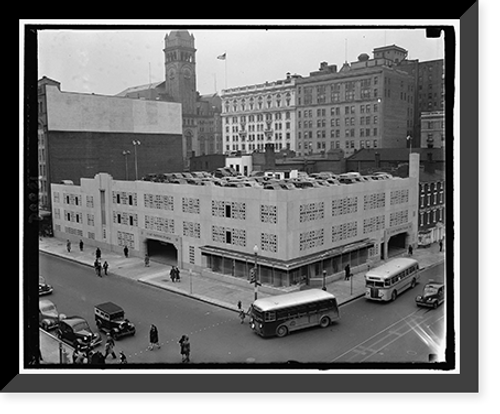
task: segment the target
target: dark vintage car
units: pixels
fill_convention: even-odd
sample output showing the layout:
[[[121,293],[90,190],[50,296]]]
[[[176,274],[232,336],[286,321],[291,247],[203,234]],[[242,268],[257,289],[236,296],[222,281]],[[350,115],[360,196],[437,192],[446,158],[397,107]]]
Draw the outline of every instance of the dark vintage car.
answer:
[[[431,307],[435,309],[444,302],[445,298],[445,288],[444,283],[430,280],[424,287],[421,295],[418,295],[415,300],[417,305],[425,307]]]
[[[112,338],[117,339],[129,335],[134,335],[136,330],[134,324],[125,318],[125,312],[121,307],[112,302],[105,302],[94,307],[94,312],[96,325],[99,330],[110,334]]]
[[[60,314],[55,305],[52,301],[45,299],[39,299],[39,326],[43,329],[47,331],[52,330],[58,327],[60,320],[65,318],[65,314]]]
[[[53,290],[52,286],[46,283],[45,279],[41,276],[39,276],[39,296],[47,295],[52,293],[54,291]]]
[[[58,331],[58,338],[76,348],[84,349],[89,349],[93,348],[102,342],[102,336],[98,333],[94,333],[85,319],[78,316],[71,316],[59,322]]]

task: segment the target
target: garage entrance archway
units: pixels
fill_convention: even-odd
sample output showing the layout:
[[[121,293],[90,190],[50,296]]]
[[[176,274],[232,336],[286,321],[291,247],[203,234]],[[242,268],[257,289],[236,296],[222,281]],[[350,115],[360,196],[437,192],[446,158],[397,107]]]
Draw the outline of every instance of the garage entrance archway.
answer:
[[[164,264],[172,266],[178,266],[178,252],[177,248],[174,244],[167,242],[157,240],[153,239],[147,239],[146,243],[147,253],[151,260]]]
[[[394,235],[389,239],[388,244],[388,257],[393,257],[405,253],[407,249],[407,241],[409,236],[407,232]]]

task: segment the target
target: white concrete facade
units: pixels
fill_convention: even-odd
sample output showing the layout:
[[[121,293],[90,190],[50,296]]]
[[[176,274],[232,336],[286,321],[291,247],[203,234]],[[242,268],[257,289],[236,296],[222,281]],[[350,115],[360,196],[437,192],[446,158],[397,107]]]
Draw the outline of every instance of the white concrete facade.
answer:
[[[410,244],[416,245],[418,229],[418,154],[411,154],[411,164],[416,163],[417,167],[410,170],[410,177],[300,190],[264,190],[260,188],[230,188],[133,181],[115,181],[109,174],[97,174],[94,179],[81,179],[81,186],[52,184],[54,234],[58,237],[75,241],[82,239],[87,244],[106,247],[120,252],[126,244],[132,255],[145,255],[150,239],[169,244],[177,250],[178,267],[202,271],[207,270],[244,278],[249,276],[249,270],[255,264],[254,246],[257,246],[259,266],[263,282],[275,286],[288,286],[299,283],[304,276],[309,280],[317,279],[325,269],[329,277],[342,271],[347,262],[352,267],[367,265],[371,261],[387,256],[391,237],[398,236],[401,249]]]

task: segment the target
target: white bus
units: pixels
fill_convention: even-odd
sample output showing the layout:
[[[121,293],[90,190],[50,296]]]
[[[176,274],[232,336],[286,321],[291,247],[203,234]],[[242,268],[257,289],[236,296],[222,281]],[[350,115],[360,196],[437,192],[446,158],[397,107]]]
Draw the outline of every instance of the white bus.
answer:
[[[372,269],[367,272],[365,276],[365,298],[372,300],[383,301],[395,300],[400,293],[409,288],[413,288],[419,280],[419,266],[416,260],[409,258],[396,258],[378,267]]]
[[[259,299],[252,304],[250,312],[250,325],[253,331],[264,337],[277,335],[279,337],[286,336],[289,332],[313,326],[319,325],[325,329],[332,322],[340,319],[340,314],[337,301],[334,295],[326,291],[319,289],[310,289],[301,291]]]

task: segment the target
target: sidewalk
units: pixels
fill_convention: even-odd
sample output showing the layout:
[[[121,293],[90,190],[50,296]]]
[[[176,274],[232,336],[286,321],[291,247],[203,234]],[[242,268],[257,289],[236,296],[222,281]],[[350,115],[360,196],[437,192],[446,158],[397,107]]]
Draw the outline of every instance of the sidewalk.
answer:
[[[145,267],[143,258],[127,257],[110,251],[102,250],[101,263],[107,261],[109,265],[108,274],[123,277],[190,297],[232,310],[237,311],[237,305],[240,300],[243,309],[247,309],[254,299],[254,287],[249,283],[247,287],[230,283],[231,276],[227,277],[228,281],[216,280],[201,276],[199,273],[180,269],[180,282],[171,282],[169,274],[171,267],[157,262],[151,258],[149,267]],[[39,242],[39,251],[68,259],[90,267],[93,273],[95,247],[86,245],[81,252],[77,243],[73,243],[71,252],[67,253],[65,241],[54,238],[42,238]],[[339,305],[364,295],[364,273],[356,273],[349,281],[341,279],[326,284],[326,289],[336,295]],[[444,253],[440,253],[438,244],[425,248],[414,249],[413,257],[418,260],[421,269],[436,265],[444,261]],[[258,297],[263,298],[271,295],[258,291]]]

